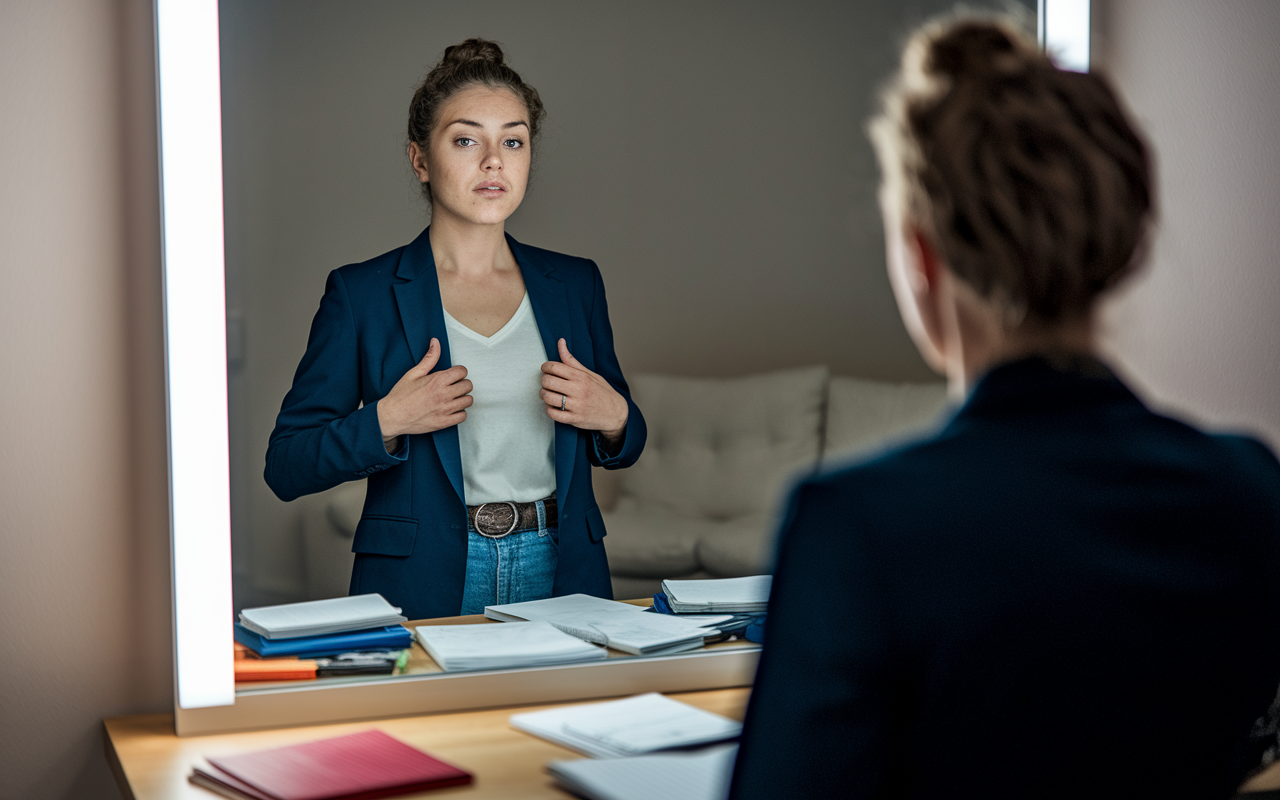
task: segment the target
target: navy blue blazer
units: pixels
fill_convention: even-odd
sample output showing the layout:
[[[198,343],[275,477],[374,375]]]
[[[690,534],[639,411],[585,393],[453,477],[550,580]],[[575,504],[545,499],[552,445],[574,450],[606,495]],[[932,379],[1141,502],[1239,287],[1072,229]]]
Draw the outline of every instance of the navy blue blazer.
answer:
[[[284,400],[267,450],[265,479],[277,496],[286,501],[367,476],[367,496],[352,548],[356,554],[350,593],[379,592],[412,619],[455,615],[460,611],[465,573],[467,524],[457,426],[427,434],[406,436],[397,454],[386,453],[375,407],[407,370],[422,360],[433,336],[443,347],[436,370],[451,367],[449,343],[428,228],[410,244],[370,260],[332,271],[292,386]],[[607,380],[627,401],[629,413],[623,441],[617,453],[605,453],[595,434],[556,422],[554,441],[559,554],[553,594],[586,593],[611,599],[612,593],[603,541],[606,531],[591,487],[590,466],[614,469],[633,465],[644,446],[647,426],[633,401],[616,357],[601,276],[594,262],[524,245],[507,235],[507,241],[519,266],[549,361],[559,359],[557,340],[564,337],[569,350],[582,364]]]
[[[1231,797],[1249,762],[1245,736],[1280,686],[1280,463],[1252,438],[1208,435],[1150,411],[1100,363],[1087,358],[1064,370],[1038,358],[998,366],[980,381],[967,401],[936,436],[799,483],[786,510],[762,658],[749,706],[730,797],[938,798]]]

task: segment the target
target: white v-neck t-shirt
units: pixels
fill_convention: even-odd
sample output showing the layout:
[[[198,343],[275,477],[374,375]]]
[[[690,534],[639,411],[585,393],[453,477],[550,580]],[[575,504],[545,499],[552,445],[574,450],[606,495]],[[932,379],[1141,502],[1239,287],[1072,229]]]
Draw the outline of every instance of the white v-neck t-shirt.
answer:
[[[507,501],[532,502],[555,494],[554,453],[554,422],[546,415],[541,397],[541,364],[548,360],[527,292],[513,317],[490,337],[480,335],[444,312],[452,364],[464,366],[473,385],[473,402],[458,430],[466,505]]]

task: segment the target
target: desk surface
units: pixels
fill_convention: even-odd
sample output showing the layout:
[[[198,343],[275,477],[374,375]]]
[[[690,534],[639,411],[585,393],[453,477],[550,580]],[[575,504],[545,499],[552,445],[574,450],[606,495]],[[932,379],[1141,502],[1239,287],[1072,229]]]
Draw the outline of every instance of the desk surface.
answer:
[[[219,795],[186,782],[193,766],[207,756],[253,751],[376,728],[472,773],[476,779],[472,785],[409,795],[405,798],[441,798],[464,797],[468,800],[521,800],[539,798],[562,800],[572,796],[558,789],[543,768],[551,760],[582,758],[580,754],[511,728],[507,721],[512,713],[572,703],[427,715],[361,722],[178,738],[174,733],[172,714],[155,714],[113,718],[105,721],[107,757],[126,797],[135,800],[211,800]],[[744,715],[749,689],[737,688],[669,695],[688,703],[738,720]]]

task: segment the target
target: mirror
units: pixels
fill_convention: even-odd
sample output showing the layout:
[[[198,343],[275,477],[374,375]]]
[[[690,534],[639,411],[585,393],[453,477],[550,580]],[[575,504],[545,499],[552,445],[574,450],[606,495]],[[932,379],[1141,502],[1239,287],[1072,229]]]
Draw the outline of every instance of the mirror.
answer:
[[[336,0],[223,0],[217,9],[220,49],[232,554],[236,607],[303,599],[309,592],[301,505],[276,501],[261,478],[267,436],[302,352],[328,271],[406,244],[426,225],[427,211],[403,155],[404,117],[414,87],[447,45],[475,35],[501,41],[512,65],[541,93],[548,112],[529,195],[506,229],[524,243],[593,258],[604,274],[618,354],[626,373],[729,376],[822,362],[835,374],[911,380],[929,375],[903,331],[884,274],[880,219],[875,205],[876,165],[862,127],[912,25],[953,5],[949,0],[771,3],[495,3],[467,6],[394,0],[370,4]],[[163,110],[178,108],[163,31],[177,4],[158,0]],[[166,184],[166,229],[175,218],[168,205],[178,190]],[[189,41],[211,26],[206,18],[187,28]],[[218,305],[219,293],[205,290],[206,305]],[[166,251],[170,277],[180,259]],[[171,392],[171,417],[184,401]]]

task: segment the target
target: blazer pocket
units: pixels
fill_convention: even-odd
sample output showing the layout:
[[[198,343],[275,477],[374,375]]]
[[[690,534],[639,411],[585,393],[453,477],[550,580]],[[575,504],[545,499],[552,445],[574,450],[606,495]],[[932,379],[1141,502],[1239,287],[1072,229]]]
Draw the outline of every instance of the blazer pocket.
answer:
[[[598,506],[594,503],[587,508],[586,515],[589,536],[592,541],[598,543],[606,536],[606,530],[602,515]]]
[[[358,553],[405,557],[412,553],[416,539],[418,521],[412,518],[381,516],[363,516],[358,524],[355,532],[352,551]]]

